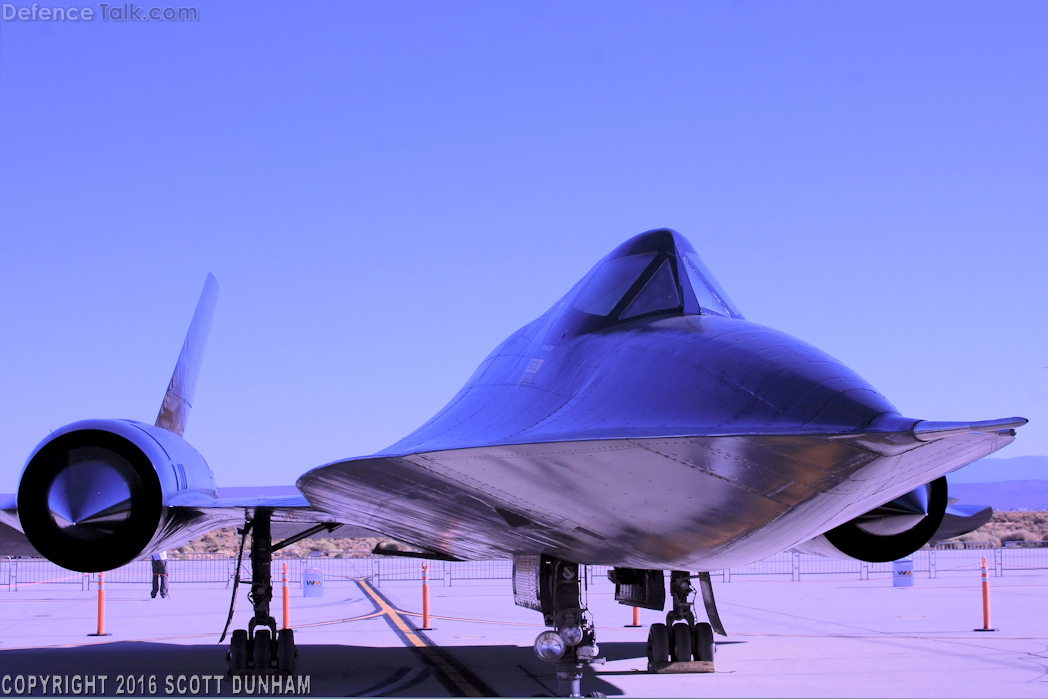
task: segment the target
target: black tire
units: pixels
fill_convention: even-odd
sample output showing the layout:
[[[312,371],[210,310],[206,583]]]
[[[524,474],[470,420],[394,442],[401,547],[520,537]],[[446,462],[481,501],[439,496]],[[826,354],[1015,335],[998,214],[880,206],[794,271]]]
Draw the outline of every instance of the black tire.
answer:
[[[270,668],[272,657],[272,649],[271,634],[269,628],[256,630],[254,640],[253,657],[255,670],[264,670]]]
[[[230,673],[241,672],[247,669],[248,665],[248,639],[246,629],[233,630],[228,657],[229,663]]]
[[[693,643],[691,627],[685,622],[682,622],[673,624],[672,631],[672,660],[675,662],[688,662],[692,660],[692,651]]]
[[[293,629],[283,629],[278,633],[277,648],[276,652],[277,658],[277,669],[281,672],[290,675],[295,673],[296,666],[297,650],[295,647]]]
[[[668,662],[669,654],[669,634],[665,624],[659,623],[655,623],[650,627],[647,645],[648,671],[654,671],[657,665]]]
[[[695,624],[694,629],[694,638],[693,651],[695,660],[713,662],[716,648],[715,646],[712,626],[708,623],[704,622]]]

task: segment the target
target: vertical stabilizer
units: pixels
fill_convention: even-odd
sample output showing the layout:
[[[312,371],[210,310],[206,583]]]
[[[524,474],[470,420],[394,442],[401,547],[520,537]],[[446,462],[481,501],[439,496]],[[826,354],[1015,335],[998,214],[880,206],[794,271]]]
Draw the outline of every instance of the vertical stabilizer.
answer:
[[[213,275],[209,273],[193,317],[159,413],[155,425],[179,435],[183,435],[193,401],[202,359],[214,312],[219,288],[218,282]]]

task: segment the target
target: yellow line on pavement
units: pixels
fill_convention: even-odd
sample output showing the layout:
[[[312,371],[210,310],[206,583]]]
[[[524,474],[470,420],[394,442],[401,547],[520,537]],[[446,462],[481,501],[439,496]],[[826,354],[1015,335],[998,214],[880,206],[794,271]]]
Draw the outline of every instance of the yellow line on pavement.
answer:
[[[496,625],[521,626],[535,628],[545,628],[541,625],[518,622],[474,619],[453,617],[436,615],[430,615],[431,619],[472,623]],[[420,613],[397,610],[406,616],[417,617],[422,617]],[[619,627],[608,627],[617,629]]]
[[[369,614],[348,618],[333,620],[305,623],[296,625],[294,628],[301,628],[314,627],[326,625],[331,625],[365,620],[379,617],[383,615],[382,611],[377,611]]]
[[[387,616],[393,621],[396,626],[412,645],[420,650],[432,664],[438,666],[443,673],[468,697],[481,697],[486,695],[479,691],[467,680],[438,653],[433,650],[406,621],[398,610],[390,605],[370,587],[365,580],[356,581],[372,601]]]

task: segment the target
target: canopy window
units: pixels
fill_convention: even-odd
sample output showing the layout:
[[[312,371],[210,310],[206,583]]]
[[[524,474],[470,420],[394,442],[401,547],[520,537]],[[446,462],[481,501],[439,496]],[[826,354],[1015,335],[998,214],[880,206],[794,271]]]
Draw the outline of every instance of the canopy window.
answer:
[[[681,307],[681,301],[676,281],[671,266],[671,258],[666,258],[656,272],[648,281],[640,292],[619,317],[624,320],[632,317],[663,310],[673,310]]]
[[[721,286],[702,262],[697,253],[689,251],[682,254],[683,264],[692,288],[702,311],[729,317],[742,318],[742,314],[737,311],[737,307],[727,296]]]
[[[606,260],[571,306],[576,309],[597,316],[607,316],[619,303],[622,298],[634,285],[656,256],[655,251]]]

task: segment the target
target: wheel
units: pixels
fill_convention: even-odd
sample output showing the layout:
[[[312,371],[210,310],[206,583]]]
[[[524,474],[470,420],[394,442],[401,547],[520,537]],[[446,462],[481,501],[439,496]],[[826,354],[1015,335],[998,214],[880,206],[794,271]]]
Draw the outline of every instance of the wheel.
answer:
[[[283,629],[278,634],[276,655],[277,657],[277,669],[281,672],[290,675],[294,674],[296,667],[296,662],[297,650],[295,647],[293,629]]]
[[[716,648],[714,642],[713,630],[709,623],[704,622],[695,624],[694,629],[694,658],[698,661],[713,661]]]
[[[246,630],[241,629],[233,631],[228,656],[230,672],[239,672],[247,669],[248,665],[248,639]]]
[[[253,653],[254,667],[257,670],[264,670],[270,667],[272,656],[272,651],[271,634],[268,628],[257,629],[255,633]]]
[[[655,623],[650,627],[647,645],[648,671],[654,671],[657,665],[668,662],[669,652],[669,636],[667,628],[663,623]]]
[[[691,627],[685,622],[681,622],[673,625],[672,630],[673,643],[672,644],[672,658],[674,662],[688,662],[692,660],[692,634]]]

